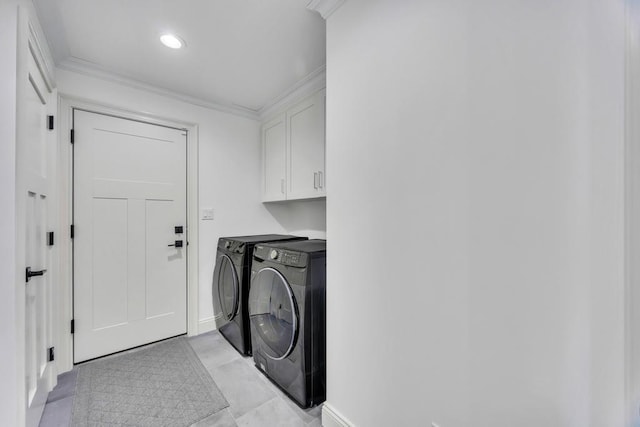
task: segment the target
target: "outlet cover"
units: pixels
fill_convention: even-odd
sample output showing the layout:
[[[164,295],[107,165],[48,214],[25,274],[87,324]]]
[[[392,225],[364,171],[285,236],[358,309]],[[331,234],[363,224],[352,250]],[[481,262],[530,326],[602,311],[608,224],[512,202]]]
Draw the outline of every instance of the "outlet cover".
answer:
[[[214,218],[214,212],[213,208],[203,208],[202,210],[201,219],[204,220],[213,220]]]

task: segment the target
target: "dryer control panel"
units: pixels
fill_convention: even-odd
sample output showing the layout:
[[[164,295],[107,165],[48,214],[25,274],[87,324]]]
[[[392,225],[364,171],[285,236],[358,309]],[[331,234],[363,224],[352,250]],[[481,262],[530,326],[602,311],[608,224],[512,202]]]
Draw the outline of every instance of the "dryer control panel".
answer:
[[[237,241],[232,239],[220,238],[218,244],[218,248],[221,248],[229,252],[242,254],[245,250],[245,243]]]
[[[307,254],[295,251],[293,251],[281,248],[277,248],[260,245],[255,245],[254,255],[260,259],[267,260],[280,264],[298,267],[305,267],[307,262]]]

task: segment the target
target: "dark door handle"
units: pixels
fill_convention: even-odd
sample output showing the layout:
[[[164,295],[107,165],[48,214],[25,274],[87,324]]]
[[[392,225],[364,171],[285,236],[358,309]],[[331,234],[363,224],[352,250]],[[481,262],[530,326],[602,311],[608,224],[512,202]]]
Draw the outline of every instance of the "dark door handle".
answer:
[[[44,274],[47,270],[45,269],[37,271],[33,271],[32,272],[31,267],[27,267],[26,270],[26,282],[29,282],[31,277],[41,276],[45,275]]]
[[[181,240],[175,240],[174,244],[169,244],[168,247],[174,247],[179,248],[183,247],[183,241]]]

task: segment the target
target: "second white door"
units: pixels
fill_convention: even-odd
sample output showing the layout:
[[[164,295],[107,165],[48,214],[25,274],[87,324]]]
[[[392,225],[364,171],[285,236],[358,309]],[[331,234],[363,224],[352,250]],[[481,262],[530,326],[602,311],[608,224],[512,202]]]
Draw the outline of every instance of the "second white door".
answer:
[[[76,363],[185,333],[187,312],[186,275],[187,240],[186,229],[186,131],[83,111],[74,110],[74,359]]]

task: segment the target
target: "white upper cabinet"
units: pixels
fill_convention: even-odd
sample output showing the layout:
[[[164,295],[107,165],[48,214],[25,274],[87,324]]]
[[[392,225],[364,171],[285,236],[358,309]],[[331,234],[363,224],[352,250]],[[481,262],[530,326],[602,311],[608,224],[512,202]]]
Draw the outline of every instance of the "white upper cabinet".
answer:
[[[325,91],[322,90],[287,111],[288,148],[287,181],[287,199],[299,199],[325,196],[324,183],[325,161]]]
[[[304,199],[322,197],[326,196],[325,161],[325,109],[326,91],[322,89],[289,109],[284,113],[264,124],[262,129],[263,159],[263,202],[271,201]]]

